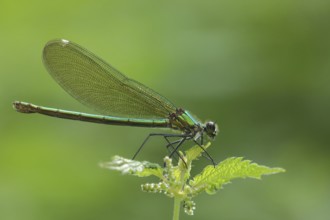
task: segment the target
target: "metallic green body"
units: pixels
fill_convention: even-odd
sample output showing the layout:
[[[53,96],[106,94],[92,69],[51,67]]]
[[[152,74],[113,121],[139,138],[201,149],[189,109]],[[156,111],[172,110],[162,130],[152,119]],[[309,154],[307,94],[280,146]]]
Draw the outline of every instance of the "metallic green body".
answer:
[[[40,106],[29,103],[23,102],[14,102],[14,108],[18,111],[24,113],[37,113],[55,117],[68,119],[75,120],[85,121],[89,122],[105,124],[116,125],[128,126],[147,127],[170,127],[170,123],[168,119],[148,119],[128,118],[108,116],[91,114],[72,111],[58,109]]]

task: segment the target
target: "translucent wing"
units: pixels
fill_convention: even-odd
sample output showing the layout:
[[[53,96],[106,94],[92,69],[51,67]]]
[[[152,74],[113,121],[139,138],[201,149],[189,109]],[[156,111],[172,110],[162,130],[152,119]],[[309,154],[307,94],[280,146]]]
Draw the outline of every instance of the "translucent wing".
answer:
[[[47,43],[43,52],[43,61],[48,71],[61,87],[81,103],[93,109],[102,114],[107,115],[123,117],[140,118],[150,119],[157,118],[167,118],[169,113],[175,112],[175,106],[168,100],[151,89],[136,81],[128,78],[94,54],[74,43],[66,40],[55,40]]]

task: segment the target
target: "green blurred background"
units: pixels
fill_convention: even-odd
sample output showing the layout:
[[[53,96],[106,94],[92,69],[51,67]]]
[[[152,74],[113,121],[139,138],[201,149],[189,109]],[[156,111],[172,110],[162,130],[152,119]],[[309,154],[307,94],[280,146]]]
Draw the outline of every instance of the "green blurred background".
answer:
[[[330,196],[329,154],[330,150],[330,87],[330,0],[301,1],[288,0],[270,1],[255,0],[223,1],[206,0],[202,1],[121,1],[117,0],[97,1],[88,0],[72,1],[27,1],[1,0],[0,5],[0,181],[0,220],[115,219],[171,219],[173,200],[158,194],[147,194],[140,191],[140,184],[147,181],[101,169],[97,163],[108,160],[115,154],[130,158],[151,129],[108,126],[63,120],[36,115],[19,114],[12,109],[11,104],[15,99],[46,106],[79,111],[91,112],[64,92],[51,78],[43,66],[40,52],[47,41],[56,38],[64,38],[77,42],[97,54],[130,77],[142,82],[165,96],[179,106],[190,110],[203,120],[212,119],[219,123],[220,133],[209,151],[217,162],[231,156],[242,156],[264,165],[284,167],[287,173],[266,177],[261,180],[237,180],[213,196],[202,195],[196,198],[197,208],[195,215],[191,217],[181,214],[181,219],[269,219],[319,220],[329,218]],[[138,159],[151,159],[159,163],[164,154],[162,140],[155,139],[147,145]],[[201,159],[196,165],[197,170],[209,162]]]

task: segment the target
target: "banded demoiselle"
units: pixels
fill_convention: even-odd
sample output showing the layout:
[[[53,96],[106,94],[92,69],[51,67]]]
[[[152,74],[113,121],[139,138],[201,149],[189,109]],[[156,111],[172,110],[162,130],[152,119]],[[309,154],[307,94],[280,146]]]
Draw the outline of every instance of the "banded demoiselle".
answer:
[[[167,99],[151,89],[140,83],[127,77],[97,56],[86,49],[77,44],[67,40],[60,39],[48,42],[43,50],[43,63],[50,74],[59,85],[76,100],[102,114],[103,115],[97,115],[57,109],[40,106],[29,103],[17,101],[13,103],[14,108],[19,112],[26,113],[37,113],[54,117],[76,120],[113,125],[121,125],[142,127],[163,128],[167,128],[180,131],[180,133],[153,133],[149,134],[135,154],[133,160],[144,145],[151,136],[163,136],[167,143],[167,148],[172,148],[170,158],[186,140],[192,140],[203,149],[203,137],[205,133],[212,140],[217,134],[217,126],[215,122],[210,121],[202,123],[191,115],[188,111],[178,108]],[[215,164],[211,156],[204,150],[208,158]],[[176,141],[170,141],[169,137],[176,137]]]

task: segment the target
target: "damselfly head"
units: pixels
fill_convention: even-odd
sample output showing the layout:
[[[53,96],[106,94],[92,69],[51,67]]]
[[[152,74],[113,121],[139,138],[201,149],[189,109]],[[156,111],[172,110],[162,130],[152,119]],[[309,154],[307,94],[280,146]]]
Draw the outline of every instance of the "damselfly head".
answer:
[[[212,121],[209,121],[205,123],[204,127],[204,131],[209,137],[213,139],[217,134],[218,130],[218,127],[216,123]]]

